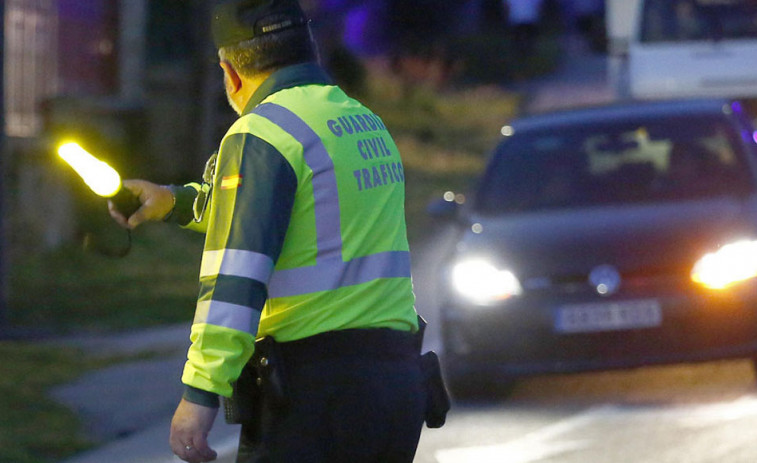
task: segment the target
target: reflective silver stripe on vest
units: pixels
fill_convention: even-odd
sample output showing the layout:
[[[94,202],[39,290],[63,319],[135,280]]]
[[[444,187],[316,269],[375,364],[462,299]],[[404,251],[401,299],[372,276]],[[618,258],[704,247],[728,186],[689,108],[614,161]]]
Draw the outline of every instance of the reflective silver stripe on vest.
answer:
[[[389,251],[353,259],[349,262],[333,259],[325,260],[314,266],[275,271],[268,285],[268,293],[270,298],[285,297],[336,289],[342,287],[365,283],[380,278],[410,278],[410,254],[406,251]]]
[[[198,301],[196,309],[193,324],[204,323],[228,328],[249,333],[256,333],[261,315],[261,311],[249,307],[223,302],[210,300],[206,301]]]
[[[288,109],[274,103],[265,103],[254,109],[254,113],[269,120],[288,133],[303,146],[304,160],[313,173],[313,183],[317,249],[316,265],[275,271],[269,280],[268,291],[269,298],[287,297],[325,291],[368,282],[380,278],[410,278],[410,254],[406,251],[388,251],[357,258],[347,262],[343,262],[339,197],[339,193],[332,159],[319,136],[300,118]]]
[[[203,253],[200,273],[200,277],[214,276],[220,274],[246,278],[251,279],[267,284],[273,271],[274,263],[272,259],[267,255],[250,251],[233,249],[225,249],[221,250],[206,251]]]
[[[316,262],[323,258],[328,258],[332,256],[341,256],[342,246],[340,213],[337,183],[332,160],[319,136],[301,119],[291,111],[279,105],[271,103],[266,103],[255,108],[252,112],[269,120],[287,132],[303,146],[304,160],[313,173],[312,186],[313,186],[317,244],[317,251]]]

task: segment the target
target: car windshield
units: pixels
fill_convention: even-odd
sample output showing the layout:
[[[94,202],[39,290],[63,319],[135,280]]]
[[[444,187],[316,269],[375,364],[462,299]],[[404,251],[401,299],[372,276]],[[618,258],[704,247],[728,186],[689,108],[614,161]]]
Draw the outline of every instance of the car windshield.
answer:
[[[493,214],[551,209],[589,207],[616,204],[687,200],[721,196],[737,196],[750,193],[753,189],[753,181],[736,132],[720,118],[685,117],[660,119],[621,124],[587,124],[559,127],[541,131],[531,131],[511,136],[499,145],[480,183],[474,207],[480,213]]]
[[[711,40],[757,38],[757,3],[753,0],[647,0],[644,6],[641,30],[641,41],[650,43],[657,42],[676,42],[698,40]]]

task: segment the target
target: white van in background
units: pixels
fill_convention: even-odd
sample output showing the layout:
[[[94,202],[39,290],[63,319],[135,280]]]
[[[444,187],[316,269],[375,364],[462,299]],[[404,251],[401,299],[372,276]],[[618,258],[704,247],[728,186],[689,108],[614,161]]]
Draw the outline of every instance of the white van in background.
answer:
[[[757,98],[757,0],[643,0],[638,2],[638,10],[634,27],[628,46],[628,84],[632,97],[642,99],[715,96],[720,97],[751,99]]]

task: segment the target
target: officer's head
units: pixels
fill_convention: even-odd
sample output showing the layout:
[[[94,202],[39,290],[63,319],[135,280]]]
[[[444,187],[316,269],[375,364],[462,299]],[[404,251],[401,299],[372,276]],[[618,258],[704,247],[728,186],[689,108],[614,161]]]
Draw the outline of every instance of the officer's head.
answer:
[[[316,60],[316,52],[308,24],[308,20],[297,0],[226,0],[220,2],[214,7],[212,21],[212,34],[222,62],[228,62],[241,76],[250,77],[269,72],[285,66]]]

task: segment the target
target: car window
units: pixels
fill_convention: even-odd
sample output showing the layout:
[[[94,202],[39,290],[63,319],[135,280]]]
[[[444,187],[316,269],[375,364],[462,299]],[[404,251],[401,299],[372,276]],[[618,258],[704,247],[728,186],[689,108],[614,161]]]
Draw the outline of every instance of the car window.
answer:
[[[598,206],[612,204],[683,200],[730,195],[742,195],[753,191],[751,167],[747,164],[737,134],[722,120],[715,118],[667,118],[620,125],[573,126],[514,135],[500,144],[487,168],[478,189],[474,208],[483,213],[495,213]]]
[[[757,3],[753,0],[648,0],[644,3],[641,26],[641,41],[649,43],[660,42],[680,42],[684,41],[757,38]]]

